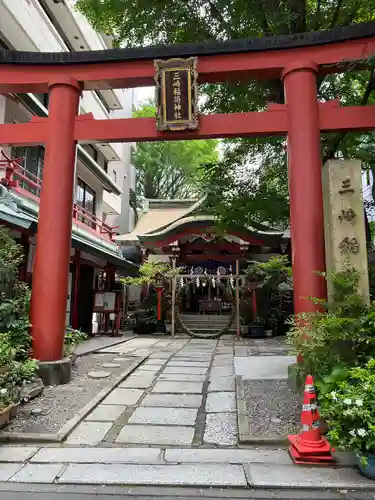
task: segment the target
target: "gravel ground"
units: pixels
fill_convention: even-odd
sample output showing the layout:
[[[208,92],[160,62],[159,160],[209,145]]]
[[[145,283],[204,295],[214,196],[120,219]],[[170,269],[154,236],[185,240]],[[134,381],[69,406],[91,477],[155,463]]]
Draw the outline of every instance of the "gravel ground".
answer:
[[[83,407],[103,389],[111,385],[112,381],[128,367],[134,361],[134,357],[130,359],[126,358],[120,363],[122,367],[106,369],[102,367],[103,363],[113,362],[115,356],[111,354],[92,354],[77,359],[76,365],[72,368],[72,383],[53,387],[45,387],[43,395],[20,407],[18,414],[4,430],[8,432],[43,433],[55,433]],[[107,379],[91,379],[86,375],[92,370],[104,370],[112,373]],[[33,411],[38,412],[38,415],[32,415]]]
[[[247,409],[247,413],[249,422],[250,432],[254,437],[277,437],[295,433],[299,431],[300,421],[301,403],[298,398],[289,388],[286,380],[243,380]]]

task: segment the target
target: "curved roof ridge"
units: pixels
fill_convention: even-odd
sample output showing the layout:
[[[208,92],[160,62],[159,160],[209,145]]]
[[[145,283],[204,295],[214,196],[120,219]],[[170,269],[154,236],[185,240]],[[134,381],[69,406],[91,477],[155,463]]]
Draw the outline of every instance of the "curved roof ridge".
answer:
[[[255,52],[283,49],[291,49],[315,46],[366,38],[375,36],[375,21],[355,24],[342,27],[336,27],[329,31],[319,31],[286,35],[227,40],[223,42],[214,41],[130,48],[119,48],[104,50],[73,52],[42,52],[16,51],[0,49],[0,64],[33,65],[55,65],[82,64],[150,60],[158,58],[164,59],[178,57],[221,55],[238,53]]]

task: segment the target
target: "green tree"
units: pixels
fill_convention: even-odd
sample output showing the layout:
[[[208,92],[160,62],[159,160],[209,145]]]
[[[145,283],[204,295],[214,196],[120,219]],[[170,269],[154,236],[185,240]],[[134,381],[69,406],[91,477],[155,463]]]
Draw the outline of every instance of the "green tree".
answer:
[[[214,140],[192,141],[149,142],[138,143],[133,158],[133,163],[137,171],[137,194],[152,199],[168,198],[166,199],[187,198],[196,195],[201,185],[202,166],[208,163],[212,163],[218,161],[218,141]],[[134,113],[134,117],[148,117],[155,116],[155,106],[146,103],[142,108]]]
[[[167,44],[279,35],[313,31],[329,30],[335,27],[373,20],[375,16],[375,0],[162,0],[151,2],[147,0],[78,0],[77,6],[88,18],[96,29],[113,34],[116,45],[133,47],[154,44]],[[210,186],[212,202],[224,222],[237,221],[264,221],[284,225],[288,223],[288,200],[285,140],[281,138],[253,138],[249,139],[226,140],[223,144],[223,161],[204,170],[203,177],[206,186]],[[268,101],[282,103],[284,98],[282,81],[277,80],[259,82],[253,81],[244,84],[204,85],[206,99],[203,107],[205,112],[235,112],[264,110]],[[344,104],[366,104],[371,102],[374,83],[373,70],[328,76],[318,82],[318,97],[322,99],[340,97]],[[347,134],[332,134],[322,136],[323,160],[338,157],[350,158],[366,148],[364,144],[373,142],[373,135],[369,134],[366,139]],[[373,169],[374,162],[366,162],[365,169]]]

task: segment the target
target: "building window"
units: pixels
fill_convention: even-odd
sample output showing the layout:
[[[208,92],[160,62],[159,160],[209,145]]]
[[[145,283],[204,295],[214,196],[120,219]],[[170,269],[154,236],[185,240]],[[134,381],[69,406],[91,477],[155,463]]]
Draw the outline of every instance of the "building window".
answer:
[[[95,216],[96,212],[96,194],[94,190],[83,181],[81,179],[77,179],[76,196],[76,203],[79,207],[83,209],[83,213],[78,214],[78,220],[94,228],[96,227],[95,222],[90,218],[90,214]]]
[[[105,158],[103,162],[103,168],[106,173],[108,173],[108,162]]]
[[[115,170],[113,170],[113,179],[116,184],[117,181],[117,174]]]
[[[42,180],[43,175],[44,159],[45,151],[43,146],[35,146],[33,147],[13,147],[11,150],[11,155],[12,159],[18,159],[24,170],[23,174],[27,177],[24,179],[16,176],[20,186],[21,187],[26,190],[37,196],[40,196],[40,191],[35,185],[38,179]]]

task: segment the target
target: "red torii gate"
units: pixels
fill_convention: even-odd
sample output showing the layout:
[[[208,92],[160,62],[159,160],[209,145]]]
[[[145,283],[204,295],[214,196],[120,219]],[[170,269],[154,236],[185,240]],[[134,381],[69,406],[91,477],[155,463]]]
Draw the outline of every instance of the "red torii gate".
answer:
[[[343,72],[356,61],[365,68],[367,58],[375,54],[375,22],[325,32],[216,43],[72,53],[33,53],[0,51],[0,93],[50,92],[49,118],[33,118],[29,123],[0,125],[0,145],[45,144],[46,152],[40,206],[32,294],[31,315],[34,356],[41,361],[54,361],[62,358],[71,233],[75,153],[76,142],[129,142],[282,135],[287,135],[294,287],[294,305],[296,313],[312,311],[315,307],[307,296],[325,297],[325,280],[315,273],[325,270],[320,132],[375,129],[375,106],[341,108],[338,101],[323,103],[317,101],[317,75]],[[268,111],[200,116],[200,130],[180,132],[157,132],[155,120],[151,118],[95,120],[91,114],[77,116],[81,91],[154,85],[154,59],[198,56],[199,83],[281,78],[284,82],[286,105],[269,105]]]

